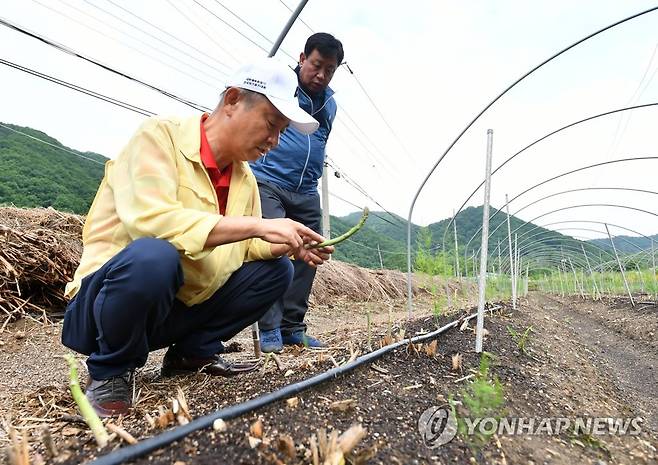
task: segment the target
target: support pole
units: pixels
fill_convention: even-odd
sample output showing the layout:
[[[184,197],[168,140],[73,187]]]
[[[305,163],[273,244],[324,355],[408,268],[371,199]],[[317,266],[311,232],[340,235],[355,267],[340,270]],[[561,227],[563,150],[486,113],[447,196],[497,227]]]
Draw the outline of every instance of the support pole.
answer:
[[[499,239],[498,241],[498,248],[497,246],[498,252],[498,274],[502,274],[502,268],[501,249],[501,244]]]
[[[460,267],[459,260],[458,243],[456,223],[456,219],[454,209],[453,212],[453,220],[454,242],[455,264],[455,271],[456,275],[455,275],[457,279],[460,279]]]
[[[586,276],[584,268],[580,268],[580,276],[581,288],[584,290],[585,296],[592,296],[592,300],[594,300],[594,291],[592,288],[591,291],[587,288],[586,283]]]
[[[272,57],[275,55],[290,29],[308,2],[308,0],[301,0],[296,8],[292,13],[288,21],[277,38],[270,51],[268,56]]]
[[[512,305],[513,309],[516,309],[517,297],[518,260],[519,256],[518,243],[518,235],[514,233],[514,259],[512,269]]]
[[[651,262],[653,265],[653,285],[654,299],[657,303],[658,301],[658,276],[656,276],[656,255],[654,252],[653,243],[653,239],[651,239]]]
[[[273,45],[267,57],[274,57],[285,37],[307,3],[309,0],[301,0],[296,8],[292,13],[286,24],[283,28],[277,39]],[[261,354],[259,336],[259,330],[258,323],[256,320],[251,327],[255,358],[259,358]],[[323,177],[322,175],[323,182],[326,177],[323,170]],[[329,238],[329,235],[324,236]],[[323,199],[324,201],[324,194]]]
[[[379,243],[377,243],[377,248],[379,257],[380,265],[380,269],[383,269],[383,262],[380,247]]]
[[[569,256],[567,259],[569,263],[573,273],[574,277],[574,290],[576,294],[580,289],[581,298],[585,300],[584,291],[577,278],[577,274],[574,266],[572,261]]]
[[[516,297],[518,301],[519,295],[519,276],[521,276],[521,250],[519,247],[519,236],[516,234],[514,234],[514,250],[516,253],[514,256],[514,265],[516,268],[516,273],[514,276],[514,281],[516,284]]]
[[[331,229],[330,223],[329,202],[329,185],[328,166],[326,160],[323,165],[323,171],[321,179],[321,199],[322,203],[321,207],[322,213],[322,234],[326,239],[330,239]]]
[[[558,276],[560,285],[561,295],[563,297],[565,297],[565,289],[562,277],[561,269],[562,263],[558,264]]]
[[[476,345],[475,349],[477,353],[482,353],[483,337],[484,308],[485,302],[488,249],[489,223],[489,210],[490,194],[493,130],[489,129],[487,132],[487,146],[485,176],[485,187],[483,211],[483,219],[481,239],[480,258],[479,297],[476,330]]]
[[[598,287],[594,274],[583,244],[581,244],[581,248],[583,252],[588,269],[593,281],[594,291],[593,299],[601,300],[601,294]]]
[[[509,205],[508,194],[505,195],[507,221],[508,237],[509,264],[512,295],[513,296],[512,303],[513,309],[516,309],[515,293],[514,286],[514,279],[513,266],[514,262],[513,257],[513,253],[511,235],[511,230],[509,210]]]
[[[634,308],[635,303],[627,281],[624,269],[618,255],[617,250],[611,235],[607,224],[604,224],[607,233],[611,242],[615,256],[624,282],[625,287],[629,296],[632,305]]]
[[[473,262],[473,277],[474,279],[477,275],[478,270],[477,269],[477,263],[475,259],[475,251],[474,249],[473,254],[471,254],[471,259]]]
[[[641,291],[643,295],[645,291],[645,285],[644,278],[643,278],[641,270],[638,263],[636,263],[636,268],[638,272],[639,278],[641,285]]]

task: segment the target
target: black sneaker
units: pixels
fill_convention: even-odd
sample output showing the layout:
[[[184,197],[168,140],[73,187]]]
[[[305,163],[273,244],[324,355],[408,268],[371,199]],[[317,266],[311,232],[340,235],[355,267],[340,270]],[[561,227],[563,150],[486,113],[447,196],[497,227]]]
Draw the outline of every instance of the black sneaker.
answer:
[[[104,380],[96,380],[89,378],[86,389],[85,394],[97,414],[101,417],[113,417],[127,414],[132,405],[134,374],[131,370],[121,375]]]

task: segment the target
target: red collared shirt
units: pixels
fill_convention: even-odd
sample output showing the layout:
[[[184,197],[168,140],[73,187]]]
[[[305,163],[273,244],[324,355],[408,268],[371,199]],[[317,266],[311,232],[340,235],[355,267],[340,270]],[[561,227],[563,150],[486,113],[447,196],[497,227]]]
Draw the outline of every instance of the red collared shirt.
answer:
[[[206,135],[203,123],[208,118],[209,114],[204,114],[201,119],[201,123],[200,127],[201,135],[200,158],[209,175],[212,182],[218,198],[220,214],[225,215],[228,197],[232,172],[232,164],[227,166],[223,171],[219,170],[209,145]]]

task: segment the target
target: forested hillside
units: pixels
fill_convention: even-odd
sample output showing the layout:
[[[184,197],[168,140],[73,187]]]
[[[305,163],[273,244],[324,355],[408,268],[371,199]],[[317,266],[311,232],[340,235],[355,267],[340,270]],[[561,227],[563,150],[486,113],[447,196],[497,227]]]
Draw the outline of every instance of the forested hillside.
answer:
[[[622,235],[613,237],[614,243],[619,253],[628,253],[630,254],[637,253],[642,250],[651,250],[653,241],[654,250],[658,250],[658,234],[645,237],[635,237]],[[612,249],[612,247],[609,239],[594,239],[587,242],[589,242],[606,249]]]
[[[406,270],[406,257],[400,255],[406,251],[407,231],[406,219],[380,212],[374,212],[368,220],[367,227],[377,233],[381,239],[380,246],[385,265],[387,254],[393,257],[388,261],[395,267]],[[516,234],[522,255],[532,247],[537,247],[559,251],[563,250],[568,253],[579,250],[581,242],[570,237],[532,224],[512,216],[510,222],[512,232]],[[461,263],[475,253],[477,257],[481,243],[482,206],[477,207],[468,207],[456,216],[457,241]],[[445,231],[451,219],[445,219],[424,228],[417,225],[412,225],[412,247],[417,250],[420,232],[424,231],[423,247],[434,253],[445,249],[454,262],[455,243],[453,226],[451,223],[447,232]],[[506,257],[508,253],[507,225],[505,213],[490,207],[490,226],[489,251],[493,264],[500,250],[502,256]],[[361,260],[365,261],[369,258],[374,267],[379,263],[377,244],[366,240],[360,232],[353,241],[362,245]],[[343,218],[350,225],[357,221],[361,213],[355,212]],[[594,253],[597,249],[596,245],[583,243],[588,253]],[[391,244],[390,250],[382,245],[384,238]]]
[[[63,146],[60,142],[39,131],[30,128],[1,123],[15,131],[0,126],[0,203],[24,207],[52,207],[59,210],[81,214],[86,214],[103,175],[106,158],[96,153],[76,151]],[[32,136],[45,141],[52,145],[45,144],[27,136]],[[64,150],[79,154],[77,156]]]

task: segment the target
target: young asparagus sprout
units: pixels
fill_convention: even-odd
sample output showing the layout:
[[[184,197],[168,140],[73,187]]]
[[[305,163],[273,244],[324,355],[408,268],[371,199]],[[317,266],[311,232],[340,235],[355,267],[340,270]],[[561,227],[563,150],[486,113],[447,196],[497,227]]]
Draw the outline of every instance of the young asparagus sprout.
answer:
[[[362,216],[357,224],[345,233],[335,238],[316,244],[305,246],[309,249],[321,248],[334,245],[339,243],[347,239],[357,232],[365,223],[367,219],[369,212],[368,207],[364,207],[363,211]]]
[[[65,358],[69,366],[69,386],[72,396],[78,407],[83,418],[90,428],[94,436],[98,446],[102,448],[106,446],[109,440],[109,435],[102,422],[94,410],[89,401],[81,389],[78,381],[77,366],[77,362],[72,354],[65,354]]]

